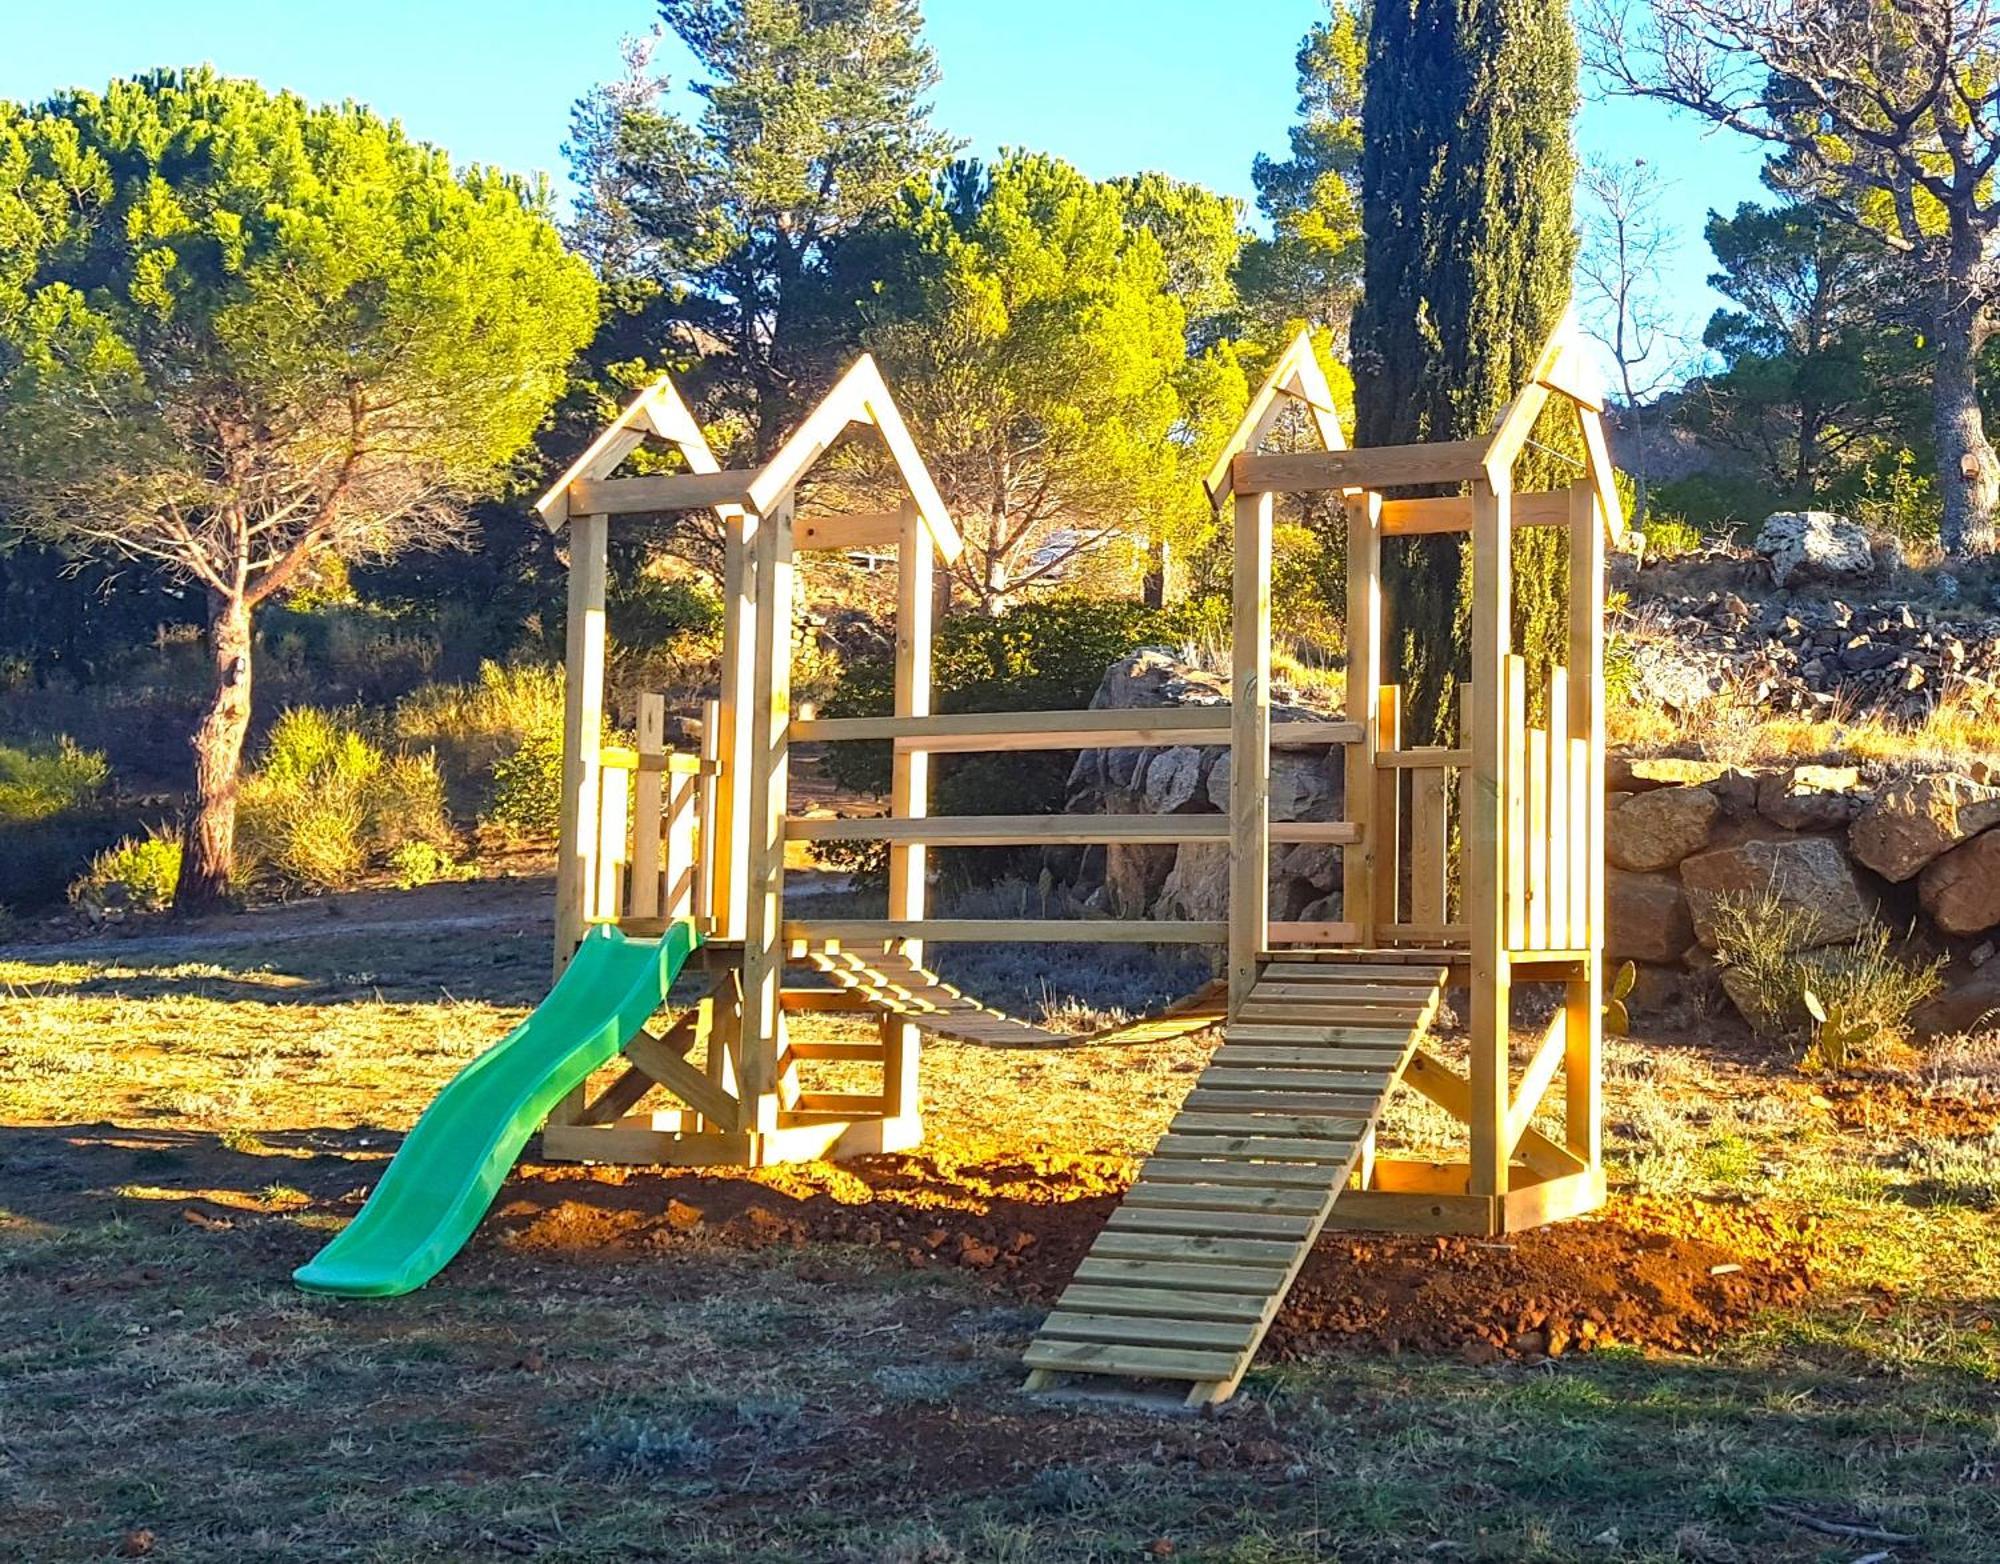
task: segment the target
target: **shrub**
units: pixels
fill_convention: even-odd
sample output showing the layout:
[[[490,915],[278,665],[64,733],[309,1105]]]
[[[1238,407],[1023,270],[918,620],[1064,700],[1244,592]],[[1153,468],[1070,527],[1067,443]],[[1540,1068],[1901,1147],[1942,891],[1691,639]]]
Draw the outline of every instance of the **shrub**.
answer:
[[[181,868],[182,846],[179,836],[152,829],[143,836],[127,837],[94,856],[88,870],[69,886],[69,899],[77,905],[99,913],[115,911],[159,911],[170,907]]]
[[[1646,558],[1667,561],[1684,558],[1700,551],[1706,541],[1701,529],[1680,516],[1656,511],[1647,518],[1644,530]]]
[[[469,878],[474,871],[470,865],[461,865],[451,854],[429,841],[414,840],[403,842],[387,854],[386,867],[400,889],[411,890],[435,883]]]
[[[506,664],[482,661],[475,680],[463,684],[435,683],[421,686],[397,704],[391,720],[391,732],[402,744],[436,750],[453,780],[469,777],[487,778],[495,762],[516,748],[530,734],[561,729],[564,697],[564,675],[560,665],[526,663]]]
[[[1901,1038],[1913,1011],[1940,988],[1943,960],[1916,961],[1895,953],[1889,928],[1874,923],[1846,942],[1816,946],[1818,916],[1767,890],[1756,897],[1721,897],[1714,910],[1715,951],[1728,995],[1758,1034],[1814,1046],[1815,1062],[1828,1069],[1843,1069],[1871,1045]],[[1831,1018],[1839,1038],[1819,1036]]]
[[[486,817],[489,822],[526,837],[553,837],[559,826],[562,789],[563,749],[560,728],[528,735],[515,749],[492,766],[491,802]]]
[[[341,889],[353,885],[370,866],[406,843],[423,842],[445,849],[453,843],[442,778],[431,753],[387,755],[351,717],[314,708],[291,708],[272,727],[259,768],[242,783],[237,832],[246,871],[269,870],[286,884],[313,889]]]
[[[111,773],[104,752],[82,749],[65,735],[52,744],[0,745],[0,821],[19,824],[40,821],[89,804],[104,790]]]

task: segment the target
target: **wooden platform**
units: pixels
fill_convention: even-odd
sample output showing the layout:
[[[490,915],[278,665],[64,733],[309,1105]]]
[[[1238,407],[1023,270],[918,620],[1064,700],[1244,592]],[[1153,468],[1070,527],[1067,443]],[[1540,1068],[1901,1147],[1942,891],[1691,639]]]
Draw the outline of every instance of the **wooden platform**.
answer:
[[[1031,1389],[1045,1388],[1060,1374],[1182,1381],[1190,1406],[1220,1401],[1233,1393],[1368,1143],[1389,1092],[1435,1016],[1448,971],[1443,965],[1279,959],[1272,960],[1225,1029],[1224,1040],[1025,1355]]]

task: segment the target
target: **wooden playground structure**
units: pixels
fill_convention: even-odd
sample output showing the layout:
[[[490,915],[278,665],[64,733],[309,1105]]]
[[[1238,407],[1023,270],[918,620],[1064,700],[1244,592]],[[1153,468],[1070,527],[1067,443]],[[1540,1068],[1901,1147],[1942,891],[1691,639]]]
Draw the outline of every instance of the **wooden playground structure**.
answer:
[[[1327,1225],[1493,1236],[1581,1213],[1601,1203],[1599,1064],[1603,926],[1603,585],[1606,542],[1623,528],[1597,400],[1565,328],[1484,439],[1349,450],[1304,335],[1275,364],[1209,476],[1210,496],[1235,522],[1231,707],[942,715],[932,712],[931,655],[935,570],[958,555],[959,536],[878,371],[862,358],[763,467],[722,472],[691,415],[665,378],[640,395],[537,504],[551,528],[567,527],[570,559],[564,788],[556,918],[559,969],[593,923],[644,936],[686,917],[701,931],[704,990],[671,1027],[634,1036],[610,1085],[564,1098],[542,1132],[545,1156],[606,1162],[745,1165],[908,1149],[920,1138],[919,1047],[926,1032],[1000,1047],[1072,1041],[985,1008],[925,967],[925,944],[958,940],[1188,943],[1227,952],[1218,984],[1118,1034],[1136,1040],[1222,1024],[1223,1042],[1027,1353],[1031,1389],[1071,1374],[1182,1381],[1193,1405],[1231,1395],[1318,1234]],[[726,538],[722,692],[706,711],[699,754],[668,750],[664,700],[640,698],[635,748],[604,743],[606,545],[613,517],[711,510]],[[926,915],[926,851],[932,846],[1226,842],[1231,892],[1225,921],[945,919]],[[928,762],[939,753],[1226,745],[1232,770],[1226,815],[931,816]],[[794,714],[790,690],[794,559],[800,550],[865,548],[896,552],[894,711],[833,720]],[[1270,696],[1272,536],[1278,495],[1335,494],[1348,524],[1347,720],[1273,721]],[[1383,540],[1401,535],[1469,533],[1473,566],[1471,668],[1451,745],[1405,745],[1399,691],[1384,681]],[[1521,527],[1566,528],[1571,582],[1567,658],[1535,693],[1511,644],[1510,538]],[[886,818],[826,820],[788,812],[790,746],[863,740],[893,745],[893,789]],[[785,846],[830,840],[888,845],[888,916],[829,920],[787,915]],[[875,429],[902,489],[893,509],[800,518],[794,496],[815,463],[855,425]],[[1341,849],[1341,921],[1275,922],[1267,904],[1271,848],[1304,841]],[[1268,789],[1273,748],[1344,748],[1345,820],[1273,822]],[[1463,1158],[1436,1162],[1375,1154],[1377,1120],[1400,1083],[1464,1125]],[[1575,414],[1583,455],[1577,480],[1556,492],[1514,493],[1515,467],[1550,404]],[[1461,1074],[1424,1045],[1446,989],[1468,990],[1469,1068]],[[786,1018],[803,1011],[852,1011],[876,1023],[868,1042],[794,1041]],[[1516,1065],[1515,986],[1551,985],[1553,1012]],[[1299,407],[1322,449],[1282,454],[1261,449],[1287,407]],[[649,438],[679,452],[687,470],[628,478],[613,474]],[[878,1068],[871,1092],[812,1090],[817,1063]],[[1559,1100],[1559,1127],[1534,1122]]]

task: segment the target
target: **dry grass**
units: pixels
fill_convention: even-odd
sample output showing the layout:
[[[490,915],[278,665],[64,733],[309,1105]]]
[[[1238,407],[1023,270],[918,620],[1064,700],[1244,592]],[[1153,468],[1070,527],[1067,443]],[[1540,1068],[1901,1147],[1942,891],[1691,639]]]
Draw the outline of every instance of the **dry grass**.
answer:
[[[1683,754],[1749,768],[1824,763],[1859,765],[1878,775],[1961,769],[1975,761],[1991,762],[2000,752],[2000,703],[1980,700],[1965,692],[1948,693],[1917,722],[1901,722],[1876,713],[1858,714],[1838,703],[1824,718],[1764,712],[1747,689],[1727,689],[1687,712],[1636,704],[1615,705],[1608,713],[1608,737],[1614,748],[1634,755]]]
[[[579,1184],[553,1209],[587,1244],[558,1254],[512,1239],[500,1217],[436,1285],[406,1300],[354,1305],[297,1296],[285,1281],[434,1089],[531,1003],[546,979],[540,903],[519,920],[421,934],[329,918],[308,938],[258,938],[258,921],[227,942],[8,953],[0,969],[0,1555],[62,1564],[140,1546],[165,1561],[488,1559],[1070,1564],[1157,1556],[1267,1564],[1347,1559],[1822,1560],[1861,1553],[1782,1520],[1772,1503],[1922,1536],[1909,1559],[1984,1561],[2000,1519],[2000,1343],[2000,1215],[1993,1209],[1991,1124],[1919,1115],[1915,1084],[1883,1085],[1854,1129],[1788,1068],[1656,1036],[1611,1044],[1607,1129],[1617,1186],[1815,1214],[1830,1257],[1822,1304],[1701,1362],[1614,1352],[1538,1369],[1354,1356],[1262,1365],[1222,1417],[1197,1420],[1064,1408],[1013,1394],[1034,1312],[958,1270],[917,1270],[867,1245],[752,1248],[696,1231],[665,1247],[589,1250],[586,1197],[663,1208],[672,1182],[647,1172]],[[1162,1127],[1211,1045],[1200,1038],[1153,1046],[1007,1052],[938,1042],[925,1051],[928,1131],[937,1155],[977,1156],[1018,1183],[1050,1155],[1133,1157]],[[1992,1043],[1963,1043],[1938,1060],[1956,1084],[1991,1078]],[[1393,1138],[1415,1146],[1445,1137],[1426,1110],[1398,1106]]]

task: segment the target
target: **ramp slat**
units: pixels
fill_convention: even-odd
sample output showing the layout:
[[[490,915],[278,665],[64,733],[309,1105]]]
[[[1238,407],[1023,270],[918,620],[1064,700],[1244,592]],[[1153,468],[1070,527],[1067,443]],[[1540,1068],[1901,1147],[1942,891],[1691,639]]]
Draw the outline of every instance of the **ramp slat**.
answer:
[[[1446,972],[1440,967],[1278,962],[1268,965],[1134,1185],[1096,1240],[1024,1359],[1038,1373],[1194,1380],[1196,1398],[1218,1401],[1234,1391],[1353,1170],[1362,1142],[1437,1009]]]

